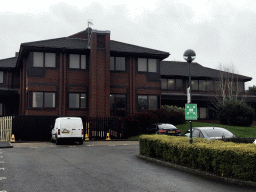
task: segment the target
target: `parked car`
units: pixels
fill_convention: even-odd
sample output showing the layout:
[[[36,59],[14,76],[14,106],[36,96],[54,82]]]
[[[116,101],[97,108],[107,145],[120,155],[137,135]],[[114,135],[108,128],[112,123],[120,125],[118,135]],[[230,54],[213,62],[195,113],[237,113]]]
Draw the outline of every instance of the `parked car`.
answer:
[[[209,140],[214,139],[231,138],[236,137],[235,135],[226,129],[225,128],[217,127],[194,127],[192,130],[192,137],[203,138]],[[190,130],[187,130],[184,135],[188,137],[190,137]]]
[[[181,135],[181,131],[173,125],[172,124],[162,123],[156,123],[158,124],[154,124],[150,126],[150,127],[146,129],[146,133],[149,134],[163,134],[168,135],[179,136]]]
[[[79,117],[60,117],[55,120],[55,124],[53,129],[52,130],[51,134],[52,136],[51,138],[52,142],[56,142],[56,145],[58,145],[61,139],[62,140],[70,140],[77,141],[80,143],[78,144],[83,144],[83,139],[84,135],[82,119]]]

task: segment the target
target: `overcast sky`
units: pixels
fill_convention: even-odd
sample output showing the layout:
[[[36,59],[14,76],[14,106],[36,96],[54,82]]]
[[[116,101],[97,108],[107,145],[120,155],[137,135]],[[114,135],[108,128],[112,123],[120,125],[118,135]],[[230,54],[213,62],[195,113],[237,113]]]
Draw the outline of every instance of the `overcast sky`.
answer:
[[[70,35],[86,29],[88,19],[92,19],[93,23],[92,28],[99,30],[110,30],[111,34],[111,39],[114,40],[141,46],[168,52],[171,54],[166,60],[173,61],[184,61],[183,54],[187,49],[193,49],[197,56],[195,61],[206,67],[218,69],[220,64],[227,66],[233,65],[237,73],[246,76],[253,77],[252,81],[246,83],[246,87],[256,85],[256,0],[245,0],[241,1],[235,0],[157,0],[140,1],[128,0],[123,1],[119,0],[98,0],[90,1],[91,0],[54,1],[56,0],[34,1],[19,0],[15,1],[10,0],[1,3],[0,10],[0,24],[1,28],[0,33],[0,59],[13,57],[20,47],[21,42],[22,43],[69,36]]]

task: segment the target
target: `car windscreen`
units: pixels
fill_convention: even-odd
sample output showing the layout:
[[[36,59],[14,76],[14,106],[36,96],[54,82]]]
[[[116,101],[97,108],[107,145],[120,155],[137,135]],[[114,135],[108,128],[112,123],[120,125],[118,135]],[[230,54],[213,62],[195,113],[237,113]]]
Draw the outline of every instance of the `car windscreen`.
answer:
[[[162,124],[157,126],[161,129],[178,129],[176,127],[170,124]]]
[[[223,137],[221,136],[226,137],[233,137],[234,135],[230,132],[228,130],[222,129],[221,130],[215,129],[211,129],[207,130],[203,130],[204,133],[209,137]]]

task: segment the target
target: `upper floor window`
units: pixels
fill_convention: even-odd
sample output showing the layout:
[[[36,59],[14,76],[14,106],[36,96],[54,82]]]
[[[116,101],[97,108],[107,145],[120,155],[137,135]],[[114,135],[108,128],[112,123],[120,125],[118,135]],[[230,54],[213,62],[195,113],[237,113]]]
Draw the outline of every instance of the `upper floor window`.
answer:
[[[2,71],[0,71],[0,83],[3,83],[4,76],[4,72]]]
[[[32,97],[32,107],[35,108],[55,108],[55,93],[51,92],[33,92]]]
[[[213,80],[192,80],[191,82],[191,86],[192,90],[205,91],[211,91],[216,90],[218,89],[214,88],[214,85]]]
[[[161,89],[177,90],[182,90],[183,88],[183,80],[181,79],[161,79]]]
[[[78,69],[86,69],[86,55],[74,54],[70,54],[69,57],[69,68]]]
[[[156,95],[138,95],[138,109],[141,110],[154,110],[158,109],[158,100]]]
[[[141,72],[157,72],[157,60],[155,59],[139,58],[138,59],[138,71]]]
[[[115,71],[125,71],[126,67],[125,57],[110,57],[110,70]]]
[[[51,53],[37,52],[33,52],[33,67],[56,67],[56,55],[55,53]]]
[[[69,108],[78,109],[85,109],[86,107],[86,93],[69,93]]]

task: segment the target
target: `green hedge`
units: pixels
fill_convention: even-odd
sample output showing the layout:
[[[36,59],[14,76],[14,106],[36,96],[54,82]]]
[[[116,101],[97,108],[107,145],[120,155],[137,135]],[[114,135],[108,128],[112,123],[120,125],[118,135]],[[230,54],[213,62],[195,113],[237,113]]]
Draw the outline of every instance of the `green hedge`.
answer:
[[[240,179],[250,181],[256,181],[256,144],[238,144],[230,142],[225,142],[217,140],[208,141],[200,138],[195,138],[193,144],[189,144],[189,138],[184,137],[180,137],[161,135],[142,135],[140,138],[140,154],[146,156],[161,159],[172,163],[206,171],[222,176]]]

